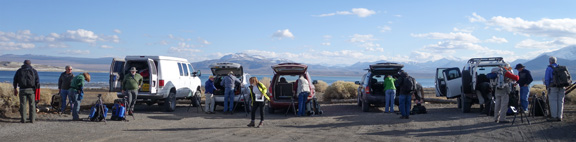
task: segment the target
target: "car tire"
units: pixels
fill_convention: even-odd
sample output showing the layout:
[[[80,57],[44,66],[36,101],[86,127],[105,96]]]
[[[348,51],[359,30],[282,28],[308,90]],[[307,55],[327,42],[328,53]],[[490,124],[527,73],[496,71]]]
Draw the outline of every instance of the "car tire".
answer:
[[[164,103],[165,111],[170,112],[171,112],[175,111],[176,105],[176,95],[175,97],[176,93],[175,92],[171,91],[168,96],[165,100]]]
[[[459,98],[463,99],[461,100],[462,108],[461,108],[463,113],[467,113],[470,112],[471,104],[471,100],[469,99],[464,95]]]
[[[200,106],[201,100],[201,93],[198,91],[197,90],[195,94],[191,99],[193,107],[197,107]]]
[[[473,93],[472,84],[471,85],[472,81],[472,76],[470,70],[463,70],[462,73],[462,81],[463,93],[468,94],[469,94]]]
[[[365,112],[369,112],[369,104],[365,101],[363,101],[362,104],[362,111]]]

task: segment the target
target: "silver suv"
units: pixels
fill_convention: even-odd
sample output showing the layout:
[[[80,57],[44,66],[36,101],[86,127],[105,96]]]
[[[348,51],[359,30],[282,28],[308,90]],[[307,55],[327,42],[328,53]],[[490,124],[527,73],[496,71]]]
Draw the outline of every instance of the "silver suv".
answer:
[[[464,113],[470,112],[470,109],[473,104],[478,104],[480,99],[484,99],[486,103],[487,102],[491,102],[491,96],[478,96],[476,91],[480,91],[481,84],[478,83],[484,82],[484,78],[486,74],[490,73],[491,69],[495,68],[508,66],[508,63],[505,62],[502,57],[490,57],[486,58],[473,58],[469,59],[466,65],[462,68],[462,72],[458,67],[444,68],[437,68],[435,80],[436,96],[444,96],[448,98],[458,98],[458,108],[461,108]]]

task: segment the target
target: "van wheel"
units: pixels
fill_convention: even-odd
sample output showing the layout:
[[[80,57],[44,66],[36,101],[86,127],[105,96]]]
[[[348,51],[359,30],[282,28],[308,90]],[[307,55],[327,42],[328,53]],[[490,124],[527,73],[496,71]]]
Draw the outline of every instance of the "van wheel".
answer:
[[[201,97],[200,97],[201,95],[199,91],[198,90],[192,98],[191,97],[192,104],[195,108],[196,107],[200,106],[201,101]]]
[[[166,99],[165,98],[164,105],[165,109],[167,112],[171,112],[175,111],[176,105],[176,99],[175,92],[173,92],[171,91]]]
[[[369,112],[369,104],[368,103],[364,101],[363,103],[362,101],[362,111],[365,112]]]

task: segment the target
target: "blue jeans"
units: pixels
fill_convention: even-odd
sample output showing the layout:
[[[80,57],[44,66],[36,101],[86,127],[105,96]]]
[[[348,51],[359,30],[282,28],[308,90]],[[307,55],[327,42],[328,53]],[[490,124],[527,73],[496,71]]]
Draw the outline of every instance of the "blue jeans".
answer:
[[[389,89],[385,91],[385,112],[394,112],[394,103],[395,99],[396,91],[395,89]]]
[[[528,100],[530,89],[528,86],[524,86],[520,87],[520,98],[521,104],[524,110],[524,111],[528,111],[528,107],[529,103]]]
[[[80,108],[81,100],[79,99],[81,95],[83,95],[72,89],[69,90],[70,100],[72,104],[71,105],[73,120],[79,120],[79,116],[78,113],[80,110]]]
[[[306,106],[305,104],[309,95],[309,92],[301,92],[298,96],[298,116],[305,116],[306,114],[305,112]]]
[[[224,112],[228,111],[232,112],[233,108],[234,100],[234,95],[235,89],[233,88],[225,88],[224,101]]]
[[[70,94],[68,90],[62,89],[61,89],[59,93],[60,93],[61,100],[61,104],[60,102],[61,107],[60,111],[63,112],[66,108],[68,101],[67,103],[67,98],[71,96],[68,95]]]
[[[401,113],[401,115],[406,117],[410,115],[411,101],[411,95],[400,94],[399,97],[399,109]]]

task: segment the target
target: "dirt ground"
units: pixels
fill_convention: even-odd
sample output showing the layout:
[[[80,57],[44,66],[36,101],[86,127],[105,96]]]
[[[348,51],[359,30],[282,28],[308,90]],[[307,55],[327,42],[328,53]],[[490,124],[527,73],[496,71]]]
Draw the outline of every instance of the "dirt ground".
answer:
[[[371,108],[371,112],[362,112],[360,108],[353,103],[322,104],[323,115],[304,117],[297,117],[290,113],[285,117],[285,111],[279,110],[272,114],[265,113],[264,127],[260,128],[252,128],[246,127],[251,118],[241,110],[237,110],[233,115],[220,113],[223,107],[217,106],[217,114],[206,114],[194,107],[188,111],[188,103],[184,101],[178,106],[175,112],[163,112],[160,106],[137,105],[135,119],[128,117],[129,122],[119,121],[96,122],[82,121],[71,121],[72,117],[68,113],[61,116],[54,113],[40,113],[36,123],[19,124],[19,116],[0,119],[0,137],[2,141],[326,141],[330,142],[337,141],[576,141],[576,105],[566,105],[564,112],[564,120],[560,122],[546,122],[544,116],[528,117],[532,125],[526,122],[522,123],[518,118],[514,124],[495,124],[492,118],[478,112],[478,106],[474,106],[472,113],[462,113],[457,109],[455,104],[426,104],[428,114],[411,115],[409,119],[399,119],[399,115],[392,113],[383,113],[383,108]],[[87,118],[88,110],[82,110],[80,117]],[[507,116],[508,120],[512,121],[513,116]],[[258,123],[259,114],[256,118]]]

